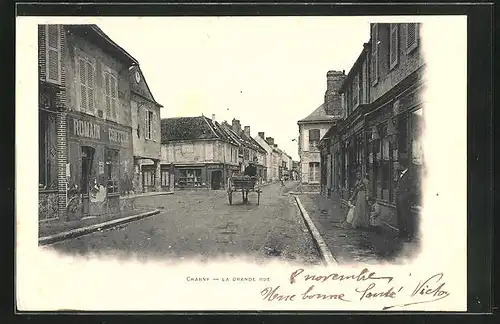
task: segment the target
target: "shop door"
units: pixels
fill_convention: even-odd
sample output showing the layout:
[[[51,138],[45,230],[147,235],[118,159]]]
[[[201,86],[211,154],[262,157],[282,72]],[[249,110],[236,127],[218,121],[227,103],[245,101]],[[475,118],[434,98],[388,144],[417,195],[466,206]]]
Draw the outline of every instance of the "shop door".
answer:
[[[221,188],[222,175],[222,171],[218,170],[216,171],[212,171],[211,178],[211,188],[215,190],[217,190]]]
[[[91,173],[94,153],[94,149],[91,147],[82,147],[81,162],[81,175],[82,173],[81,182],[82,208],[82,215],[87,215],[89,212],[89,193],[91,184],[90,183]]]
[[[142,171],[143,177],[143,191],[146,192],[153,192],[155,187],[155,168],[151,166],[143,166],[143,173]]]

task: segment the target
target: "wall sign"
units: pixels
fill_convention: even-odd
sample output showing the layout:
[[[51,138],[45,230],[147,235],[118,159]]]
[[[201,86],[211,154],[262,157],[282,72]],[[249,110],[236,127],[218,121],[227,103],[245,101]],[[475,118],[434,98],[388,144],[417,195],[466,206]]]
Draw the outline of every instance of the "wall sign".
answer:
[[[118,145],[126,148],[131,147],[130,140],[130,136],[128,132],[108,125],[100,121],[93,120],[89,120],[82,118],[76,118],[68,116],[68,135],[73,138],[90,140],[104,144]]]

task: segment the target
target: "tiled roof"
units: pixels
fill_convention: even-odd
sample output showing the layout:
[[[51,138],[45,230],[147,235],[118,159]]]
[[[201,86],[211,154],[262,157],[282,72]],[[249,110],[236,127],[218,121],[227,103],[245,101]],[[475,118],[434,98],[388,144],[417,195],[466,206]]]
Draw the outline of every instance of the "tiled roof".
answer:
[[[231,126],[226,122],[222,123],[222,127],[226,132],[232,139],[240,144],[253,149],[265,153],[263,152],[267,152],[251,137],[246,136],[243,131],[240,133],[235,132]]]
[[[334,118],[333,116],[329,115],[326,113],[324,104],[322,104],[317,108],[309,115],[303,119],[299,120],[299,122],[305,122],[324,121],[333,120]]]
[[[161,137],[162,143],[170,141],[187,140],[210,139],[219,139],[228,141],[228,138],[222,133],[218,127],[214,127],[214,123],[209,119],[203,116],[197,117],[189,117],[167,118],[161,120]]]

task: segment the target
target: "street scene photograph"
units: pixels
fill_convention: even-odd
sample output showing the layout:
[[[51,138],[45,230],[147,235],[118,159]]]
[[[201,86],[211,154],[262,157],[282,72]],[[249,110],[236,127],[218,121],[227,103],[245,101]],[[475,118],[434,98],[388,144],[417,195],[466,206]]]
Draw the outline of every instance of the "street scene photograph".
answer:
[[[38,247],[66,255],[88,256],[97,255],[124,257],[131,254],[142,260],[206,260],[246,257],[258,262],[279,261],[310,265],[393,263],[418,256],[421,246],[422,183],[426,173],[422,135],[425,130],[423,92],[426,88],[426,61],[422,50],[421,23],[356,20],[352,18],[325,19],[321,17],[164,17],[139,19],[134,22],[104,18],[93,24],[38,24]]]

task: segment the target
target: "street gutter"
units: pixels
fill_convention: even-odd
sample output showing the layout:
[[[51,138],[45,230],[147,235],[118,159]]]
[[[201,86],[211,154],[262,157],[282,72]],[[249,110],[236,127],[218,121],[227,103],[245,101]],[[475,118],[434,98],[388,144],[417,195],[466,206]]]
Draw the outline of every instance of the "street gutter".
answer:
[[[302,204],[298,196],[294,195],[295,200],[308,229],[313,238],[315,244],[320,253],[322,259],[326,266],[331,266],[338,265],[338,261],[334,258],[332,254],[313,222],[306,210]]]
[[[125,217],[113,220],[76,229],[52,235],[39,238],[38,242],[40,246],[50,244],[61,241],[81,236],[98,231],[99,230],[110,228],[122,224],[127,223],[145,218],[160,213],[160,210],[156,209],[151,211],[135,215]]]

